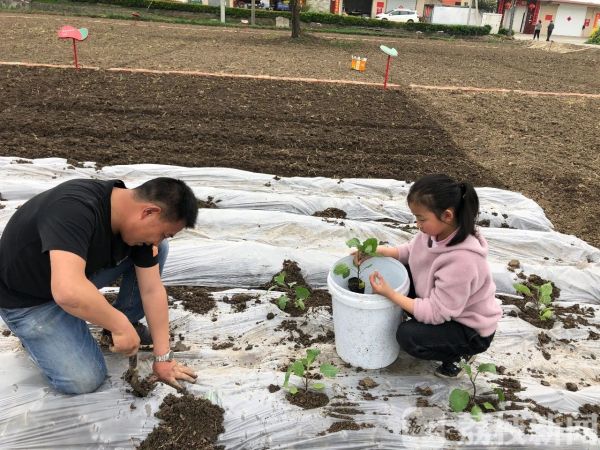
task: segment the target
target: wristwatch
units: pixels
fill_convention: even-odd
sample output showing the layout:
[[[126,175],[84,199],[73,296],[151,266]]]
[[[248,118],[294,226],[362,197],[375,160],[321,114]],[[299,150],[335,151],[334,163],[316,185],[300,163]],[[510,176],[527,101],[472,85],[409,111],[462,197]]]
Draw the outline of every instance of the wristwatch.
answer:
[[[163,355],[158,355],[160,356],[153,355],[153,361],[156,362],[169,362],[173,360],[174,358],[174,352],[170,349],[169,352]]]

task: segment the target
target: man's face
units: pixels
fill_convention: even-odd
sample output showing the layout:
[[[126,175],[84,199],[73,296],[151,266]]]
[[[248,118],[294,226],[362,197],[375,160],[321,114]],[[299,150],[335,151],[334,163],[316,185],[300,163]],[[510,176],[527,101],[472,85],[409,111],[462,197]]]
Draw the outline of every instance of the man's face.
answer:
[[[173,222],[162,220],[160,209],[156,210],[151,208],[146,208],[141,215],[134,220],[126,233],[122,233],[123,240],[130,246],[140,246],[145,244],[150,245],[157,245],[164,239],[172,237],[183,229],[185,225],[184,221]]]

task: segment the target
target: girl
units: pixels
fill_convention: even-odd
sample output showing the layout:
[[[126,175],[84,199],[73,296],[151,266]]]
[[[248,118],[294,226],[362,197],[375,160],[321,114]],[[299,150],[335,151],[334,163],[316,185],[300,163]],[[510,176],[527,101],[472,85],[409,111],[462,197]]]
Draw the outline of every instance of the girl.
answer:
[[[410,210],[416,217],[416,222],[420,232],[408,243],[398,247],[378,246],[377,255],[395,257],[408,267],[412,287],[408,297],[393,290],[378,272],[371,274],[370,281],[374,292],[385,296],[402,307],[413,319],[401,323],[397,331],[396,340],[405,351],[416,358],[441,361],[441,365],[436,369],[435,374],[444,378],[456,377],[462,373],[461,362],[471,362],[474,355],[485,351],[491,343],[502,311],[495,299],[495,287],[487,261],[488,244],[474,226],[480,203],[471,183],[458,183],[445,175],[429,175],[418,180],[410,188],[407,200]]]

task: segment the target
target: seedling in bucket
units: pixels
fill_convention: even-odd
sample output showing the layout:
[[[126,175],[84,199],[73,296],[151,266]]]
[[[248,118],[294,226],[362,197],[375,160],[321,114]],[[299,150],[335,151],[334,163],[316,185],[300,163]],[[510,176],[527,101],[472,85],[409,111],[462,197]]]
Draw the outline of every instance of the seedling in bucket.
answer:
[[[345,243],[348,247],[357,249],[356,256],[354,260],[354,264],[357,269],[357,277],[351,277],[348,281],[348,289],[353,292],[358,293],[364,293],[365,287],[365,281],[360,278],[360,273],[362,265],[365,261],[365,257],[370,257],[377,256],[376,252],[378,244],[378,240],[374,237],[366,239],[363,243],[357,238],[352,238]],[[334,269],[334,274],[347,278],[350,274],[351,269],[346,263],[338,263]]]

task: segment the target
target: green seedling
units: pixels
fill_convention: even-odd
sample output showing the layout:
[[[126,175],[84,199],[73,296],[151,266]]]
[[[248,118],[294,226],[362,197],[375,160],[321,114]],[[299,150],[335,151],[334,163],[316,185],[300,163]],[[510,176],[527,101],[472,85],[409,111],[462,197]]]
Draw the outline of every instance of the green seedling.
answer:
[[[356,278],[358,279],[357,286],[358,290],[354,290],[350,284],[350,281],[354,279],[352,277],[349,281],[349,287],[351,291],[364,293],[365,283],[360,277],[362,265],[365,261],[365,257],[371,257],[378,256],[376,252],[378,244],[378,239],[371,237],[362,242],[357,238],[352,238],[345,243],[348,247],[357,249],[357,257],[358,263],[353,263],[357,269],[357,274]],[[334,274],[342,276],[345,279],[350,275],[351,269],[346,263],[339,263],[334,268]],[[369,266],[363,267],[365,268],[371,267]]]
[[[477,372],[473,376],[473,371],[470,365],[463,363],[460,365],[468,375],[473,388],[472,395],[469,391],[461,389],[455,389],[450,393],[449,402],[452,411],[457,412],[463,412],[471,403],[471,415],[473,419],[477,421],[481,420],[482,414],[482,407],[488,410],[494,411],[495,407],[490,402],[486,401],[480,404],[476,396],[477,392],[477,388],[475,382],[479,373],[486,372],[496,374],[496,366],[491,363],[486,363],[480,364],[477,368]],[[501,388],[495,388],[494,391],[498,397],[499,402],[504,402],[505,398],[504,393]]]
[[[520,283],[517,283],[513,285],[516,291],[524,295],[525,299],[533,299],[539,313],[539,318],[543,321],[551,319],[553,316],[554,311],[551,306],[552,300],[552,293],[553,289],[552,282],[548,282],[540,286],[532,285],[533,290],[524,284]]]
[[[294,305],[301,310],[305,310],[305,300],[309,298],[310,292],[305,286],[297,286],[295,282],[286,283],[285,279],[286,273],[284,270],[273,278],[276,284],[268,289],[268,292],[278,287],[283,289],[287,292],[283,294],[277,299],[277,305],[283,312],[290,301],[290,297],[293,297]]]
[[[289,391],[293,395],[299,392],[298,387],[289,383],[291,373],[303,379],[303,391],[307,392],[310,388],[319,391],[324,389],[325,385],[322,383],[309,383],[309,380],[313,375],[311,371],[316,358],[320,354],[320,350],[316,349],[307,349],[307,357],[295,361],[289,366],[285,376],[283,387]],[[325,363],[319,366],[320,373],[326,377],[333,378],[337,375],[337,368],[331,364]]]

